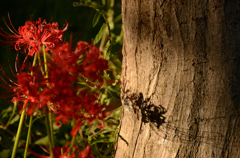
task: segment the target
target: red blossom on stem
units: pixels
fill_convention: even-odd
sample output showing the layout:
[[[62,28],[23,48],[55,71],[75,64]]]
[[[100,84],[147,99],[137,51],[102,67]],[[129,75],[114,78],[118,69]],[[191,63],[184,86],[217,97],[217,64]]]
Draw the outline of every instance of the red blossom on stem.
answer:
[[[51,102],[56,108],[56,122],[58,125],[60,120],[63,123],[67,123],[69,120],[74,119],[76,124],[72,131],[71,130],[71,135],[75,136],[78,130],[81,126],[83,119],[90,123],[94,120],[98,119],[102,120],[106,115],[102,108],[106,108],[106,105],[100,105],[98,97],[98,93],[89,93],[90,89],[87,89],[83,85],[77,84],[78,80],[80,74],[91,79],[95,82],[98,81],[102,82],[101,75],[108,67],[108,62],[104,59],[99,57],[100,53],[97,47],[90,45],[86,42],[79,41],[75,51],[73,51],[68,43],[59,46],[54,49],[52,53],[53,61],[48,63],[48,72],[49,76],[48,81],[51,86],[41,92],[41,98],[44,98]],[[80,88],[84,88],[86,89],[79,92]],[[44,96],[50,96],[51,93],[53,97],[49,98]],[[99,128],[104,126],[103,123]],[[92,76],[88,75],[92,73]]]
[[[18,101],[21,109],[27,108],[28,115],[32,115],[37,109],[44,110],[43,106],[47,106],[52,109],[56,116],[56,123],[59,124],[61,120],[63,124],[71,120],[75,120],[76,125],[70,134],[75,136],[83,121],[84,120],[90,123],[94,120],[98,119],[102,121],[106,114],[103,110],[107,105],[101,105],[97,92],[89,92],[92,90],[84,85],[78,84],[79,76],[81,74],[92,79],[93,82],[99,81],[104,70],[108,69],[107,61],[104,59],[99,57],[100,53],[97,47],[90,45],[85,42],[81,45],[84,42],[79,42],[76,50],[73,51],[68,43],[58,46],[52,53],[52,61],[47,62],[48,68],[48,73],[49,77],[45,79],[45,75],[40,70],[41,65],[29,68],[32,74],[20,71],[19,73],[15,75],[17,82],[12,88],[15,93],[15,96],[12,100],[13,102]],[[101,123],[100,128],[104,127],[104,123]],[[88,75],[92,73],[92,77]],[[80,91],[79,89],[85,89]]]
[[[43,106],[48,105],[43,102],[41,102],[39,93],[39,89],[41,88],[45,88],[47,87],[45,79],[39,72],[37,73],[36,74],[37,71],[32,68],[33,75],[32,75],[29,73],[24,72],[20,72],[15,75],[17,82],[14,86],[10,86],[10,91],[12,88],[12,92],[15,94],[12,100],[13,104],[16,100],[17,101],[19,102],[18,106],[22,109],[28,108],[27,109],[27,111],[28,115],[32,115],[35,109],[43,109]],[[23,103],[25,104],[20,104]]]
[[[38,73],[34,73],[34,76],[31,76],[30,73],[25,72],[21,71],[15,75],[15,79],[12,79],[8,77],[5,73],[2,68],[0,70],[8,80],[9,81],[13,84],[12,85],[7,83],[7,82],[2,76],[1,79],[5,84],[6,85],[0,85],[0,86],[4,88],[12,95],[9,96],[13,96],[12,102],[18,101],[19,102],[18,106],[22,109],[23,109],[27,108],[27,112],[30,116],[33,113],[36,106],[39,108],[40,108],[42,104],[39,101],[39,89],[40,87],[44,87],[44,82],[45,84],[44,78],[39,77],[39,75]],[[34,68],[29,68],[32,69]]]
[[[81,73],[86,77],[94,81],[98,81],[97,80],[102,83],[104,81],[102,80],[103,70],[109,69],[108,68],[108,64],[107,60],[103,59],[104,58],[99,58],[99,55],[103,55],[102,54],[96,46],[88,44],[87,42],[79,41],[77,44],[76,48],[76,52],[80,51],[80,54],[85,53],[85,55],[83,58],[82,69]]]
[[[46,63],[48,66],[48,73],[49,77],[45,79],[45,75],[39,70],[42,65],[29,68],[32,74],[20,71],[16,76],[17,82],[14,86],[11,87],[15,93],[15,96],[12,100],[13,102],[18,101],[21,109],[27,108],[28,115],[32,115],[37,109],[44,110],[43,106],[47,106],[52,109],[56,116],[56,123],[59,124],[61,120],[63,124],[71,120],[75,120],[76,125],[71,132],[71,135],[75,136],[78,130],[81,126],[83,120],[87,121],[89,124],[94,120],[99,120],[99,128],[103,128],[104,124],[102,122],[107,113],[102,110],[108,106],[100,104],[99,95],[97,92],[89,92],[92,90],[84,85],[78,84],[79,77],[82,75],[91,79],[93,82],[102,81],[101,73],[108,68],[108,64],[106,60],[99,57],[100,53],[97,47],[84,42],[78,42],[77,49],[73,51],[68,43],[59,46],[53,50],[52,55],[53,60]]]
[[[12,29],[8,26],[5,20],[4,21],[9,30],[10,30],[12,34],[6,32],[2,29],[1,28],[0,36],[4,37],[7,41],[0,40],[0,41],[9,45],[14,45],[16,51],[17,50],[18,51],[23,47],[25,51],[28,50],[28,55],[33,56],[34,53],[40,52],[43,45],[45,45],[46,49],[46,51],[51,50],[55,47],[55,45],[62,41],[63,32],[67,30],[68,26],[68,22],[66,22],[66,25],[64,29],[60,30],[58,27],[58,23],[56,22],[51,23],[47,23],[45,19],[42,21],[40,17],[37,21],[26,21],[24,26],[19,27],[18,31],[14,28],[9,17],[10,24],[12,27]]]

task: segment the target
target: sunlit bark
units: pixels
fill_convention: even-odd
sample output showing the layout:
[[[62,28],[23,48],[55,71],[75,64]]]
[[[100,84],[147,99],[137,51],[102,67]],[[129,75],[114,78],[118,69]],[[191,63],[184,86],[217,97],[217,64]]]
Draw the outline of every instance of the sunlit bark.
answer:
[[[223,0],[184,0],[122,0],[122,9],[124,41],[123,51],[122,80],[122,91],[123,115],[116,150],[115,158],[139,158],[143,157],[150,158],[212,158],[226,157],[233,158],[240,157],[240,93],[240,26],[239,22],[240,14],[240,2],[236,0],[225,1]]]

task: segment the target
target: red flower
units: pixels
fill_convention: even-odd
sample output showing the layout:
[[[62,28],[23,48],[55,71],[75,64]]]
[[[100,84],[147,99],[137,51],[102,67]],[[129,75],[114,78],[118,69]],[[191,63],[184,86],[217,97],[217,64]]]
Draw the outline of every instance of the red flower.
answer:
[[[39,86],[37,82],[40,82],[38,81],[28,73],[24,72],[17,73],[15,76],[16,80],[13,80],[6,76],[5,72],[1,69],[4,75],[13,85],[9,84],[5,81],[3,77],[1,77],[2,81],[6,84],[4,85],[0,85],[0,86],[5,88],[10,93],[12,93],[13,94],[9,96],[13,96],[12,102],[18,101],[20,102],[18,105],[22,108],[26,108],[28,104],[28,109],[27,112],[30,116],[33,112],[33,110],[38,102],[38,90]],[[23,101],[24,103],[23,105],[22,103]]]
[[[86,146],[84,151],[80,151],[79,156],[79,158],[93,158],[93,157],[92,153],[91,155],[92,149],[93,148],[88,145]]]
[[[85,119],[89,124],[95,120],[101,120],[100,128],[104,128],[103,119],[107,114],[102,110],[107,106],[105,105],[100,105],[99,92],[91,92],[91,87],[95,86],[95,82],[99,81],[102,82],[102,77],[103,71],[108,68],[108,64],[106,60],[99,57],[100,53],[97,47],[84,42],[79,42],[77,48],[73,51],[68,43],[66,43],[57,47],[51,52],[52,60],[47,63],[48,78],[45,78],[40,70],[41,64],[29,69],[32,73],[32,75],[25,72],[21,72],[16,75],[17,81],[16,85],[12,87],[12,88],[16,95],[13,99],[13,101],[19,101],[20,103],[24,102],[24,105],[19,104],[21,108],[27,108],[27,114],[32,115],[34,111],[39,109],[42,110],[44,106],[48,106],[55,114],[56,118],[55,120],[57,124],[63,123],[67,123],[71,120],[75,120],[76,124],[71,133],[74,137]],[[86,78],[90,78],[91,82],[85,82]]]
[[[76,123],[75,128],[71,131],[71,135],[75,135],[81,126],[83,120],[85,120],[90,124],[93,120],[100,119],[106,114],[102,111],[107,105],[100,105],[98,97],[100,95],[97,93],[90,93],[91,89],[90,89],[85,85],[78,84],[80,76],[79,73],[89,78],[95,82],[98,81],[102,81],[101,74],[103,74],[103,70],[108,69],[108,64],[106,60],[99,57],[100,53],[97,47],[90,45],[86,42],[79,41],[75,51],[73,51],[70,45],[66,43],[57,47],[52,51],[52,55],[53,61],[48,63],[48,72],[49,76],[48,81],[51,86],[41,92],[40,97],[42,99],[46,99],[46,101],[50,101],[56,110],[56,124],[60,125],[60,120],[63,123],[67,123],[69,120],[74,119]],[[105,124],[100,124],[102,125],[98,127],[103,127]],[[86,89],[80,91],[79,89]]]
[[[1,77],[2,81],[6,84],[4,85],[0,85],[0,86],[5,88],[8,92],[13,94],[10,96],[13,96],[12,102],[18,101],[18,105],[21,109],[25,109],[26,107],[28,115],[32,115],[35,109],[43,109],[43,106],[47,106],[51,107],[45,102],[41,101],[40,96],[40,89],[46,89],[47,85],[46,80],[39,69],[35,67],[33,67],[29,69],[32,73],[32,75],[29,73],[21,71],[15,75],[14,75],[16,79],[15,81],[6,76],[6,75],[2,69],[2,71],[4,75],[13,85],[9,84],[5,81],[3,77]]]
[[[28,115],[32,115],[35,109],[42,109],[43,111],[43,106],[47,106],[51,107],[46,103],[48,102],[43,102],[40,98],[40,89],[46,89],[47,87],[46,80],[39,70],[35,68],[30,69],[32,70],[33,75],[31,76],[30,74],[25,72],[21,72],[16,75],[17,80],[17,84],[18,86],[13,87],[13,90],[16,94],[16,98],[15,96],[12,100],[12,102],[19,101],[20,103],[22,102],[26,103],[24,105],[18,104],[22,108],[26,108],[27,105],[27,110]]]
[[[108,64],[107,60],[104,59],[99,56],[102,54],[96,46],[88,44],[87,42],[80,41],[77,43],[76,52],[78,52],[79,50],[80,54],[86,53],[82,59],[83,61],[81,67],[82,67],[81,74],[82,74],[86,77],[94,81],[94,82],[99,81],[102,85],[103,79],[102,81],[103,70],[107,70],[108,68]]]
[[[66,30],[68,26],[68,22],[66,25],[64,29],[62,30],[58,29],[58,23],[54,22],[51,24],[46,22],[46,20],[41,21],[41,18],[34,22],[35,21],[26,21],[24,26],[19,27],[18,31],[14,28],[9,18],[10,23],[13,28],[13,30],[9,27],[5,21],[4,21],[8,28],[13,34],[13,35],[8,33],[4,31],[0,32],[0,36],[4,37],[8,41],[2,41],[1,39],[1,42],[6,43],[10,45],[14,45],[16,50],[18,51],[23,47],[25,51],[28,50],[28,55],[33,56],[33,54],[41,51],[41,47],[45,44],[46,50],[46,51],[51,50],[55,47],[56,44],[62,41],[63,32],[66,31]]]

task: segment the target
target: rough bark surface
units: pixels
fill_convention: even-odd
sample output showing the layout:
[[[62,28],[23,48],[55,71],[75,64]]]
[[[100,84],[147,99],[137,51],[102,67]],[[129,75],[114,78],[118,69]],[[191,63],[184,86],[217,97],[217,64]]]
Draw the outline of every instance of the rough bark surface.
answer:
[[[124,37],[122,75],[122,91],[123,115],[117,144],[115,157],[118,158],[178,158],[240,158],[240,40],[240,1],[236,0],[122,0],[123,33]]]

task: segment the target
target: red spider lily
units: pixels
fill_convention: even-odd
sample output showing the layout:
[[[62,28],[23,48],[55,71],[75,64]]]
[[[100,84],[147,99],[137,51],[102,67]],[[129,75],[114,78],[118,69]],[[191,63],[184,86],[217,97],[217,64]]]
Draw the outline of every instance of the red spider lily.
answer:
[[[101,118],[100,116],[104,116],[102,110],[107,106],[98,104],[100,103],[95,102],[98,100],[96,93],[90,93],[86,90],[80,92],[79,95],[77,94],[82,85],[75,84],[78,79],[78,75],[71,74],[63,69],[59,68],[56,64],[53,63],[48,65],[49,69],[49,76],[48,81],[51,86],[43,90],[40,94],[40,98],[41,102],[51,102],[53,106],[56,111],[56,123],[59,124],[60,119],[62,123],[66,123],[73,118],[76,122],[75,126],[71,133],[72,135],[76,135],[78,129],[80,128],[82,120],[88,120],[89,123],[96,119]]]
[[[64,70],[64,71],[74,73],[76,74],[79,73],[80,66],[78,64],[79,59],[80,55],[80,53],[78,52],[73,52],[71,47],[69,43],[64,43],[64,44],[57,46],[56,49],[54,49],[52,53],[52,57],[54,61],[55,65],[56,64]]]
[[[40,109],[42,109],[43,106],[48,105],[44,103],[46,102],[41,102],[39,92],[40,88],[46,88],[47,84],[46,85],[46,80],[39,70],[34,67],[30,68],[33,74],[32,75],[29,73],[21,71],[15,75],[15,80],[9,78],[5,73],[1,67],[1,70],[6,78],[12,83],[12,85],[7,83],[4,79],[5,78],[1,77],[2,81],[6,84],[4,85],[0,85],[0,86],[4,88],[12,95],[9,96],[13,96],[12,102],[18,101],[18,106],[22,109],[28,108],[27,109],[27,111],[28,115],[32,115],[34,111],[35,108]]]
[[[102,111],[107,105],[100,105],[98,97],[98,93],[89,93],[90,89],[86,89],[88,87],[83,87],[83,85],[77,84],[80,73],[88,77],[89,72],[92,73],[91,79],[96,79],[100,80],[101,76],[98,74],[102,74],[104,70],[108,68],[107,61],[99,57],[100,52],[97,47],[90,45],[86,42],[78,42],[78,45],[75,51],[73,51],[68,43],[59,46],[54,49],[52,53],[53,61],[48,63],[48,73],[49,75],[48,82],[51,86],[43,90],[40,95],[41,103],[44,99],[46,102],[50,101],[56,110],[56,124],[60,125],[59,121],[62,121],[62,123],[67,123],[70,119],[74,119],[76,123],[75,127],[71,132],[72,135],[76,135],[77,132],[80,127],[83,119],[90,123],[94,120],[98,119],[102,119],[107,115]],[[85,89],[79,93],[79,89],[84,88]],[[102,125],[98,127],[103,127],[103,123]],[[101,66],[95,65],[100,64]]]
[[[75,136],[78,130],[81,126],[83,120],[86,120],[89,124],[94,120],[101,120],[102,122],[107,113],[102,111],[107,105],[100,105],[99,95],[96,91],[90,93],[91,89],[85,85],[78,84],[79,78],[82,75],[89,78],[95,82],[98,81],[102,82],[101,75],[108,67],[108,62],[104,59],[99,57],[100,53],[97,47],[90,45],[86,42],[78,42],[77,49],[73,51],[68,43],[60,45],[53,50],[52,55],[53,60],[46,63],[48,66],[48,73],[49,77],[46,79],[40,70],[40,66],[30,68],[32,75],[25,72],[21,72],[16,75],[17,83],[11,88],[15,92],[15,96],[12,101],[19,101],[20,103],[24,102],[25,105],[19,104],[22,109],[27,108],[28,115],[32,115],[35,109],[43,109],[44,106],[47,106],[53,110],[56,116],[56,124],[61,124],[58,122],[66,123],[70,120],[75,120],[76,125],[71,132],[71,135]],[[104,128],[104,123],[99,124],[99,128]],[[79,89],[85,89],[80,91]]]
[[[108,64],[107,60],[103,59],[98,56],[102,54],[96,46],[88,44],[87,42],[80,41],[77,43],[76,52],[78,51],[81,53],[79,54],[85,53],[85,56],[82,58],[83,62],[81,66],[82,66],[82,70],[81,73],[86,77],[94,81],[98,81],[97,80],[101,83],[103,82],[101,75],[103,75],[103,70],[109,69],[108,68]]]
[[[81,57],[82,51],[86,48],[84,47],[78,51],[72,51],[68,43],[58,47],[52,52],[53,61],[47,62],[49,78],[48,76],[47,80],[41,72],[39,67],[34,67],[30,68],[32,75],[25,72],[21,72],[16,75],[17,83],[11,89],[15,92],[15,96],[12,101],[17,101],[26,103],[24,105],[20,104],[18,105],[22,108],[28,108],[27,113],[30,115],[32,115],[35,109],[42,109],[43,106],[48,106],[54,111],[56,111],[56,123],[59,123],[60,119],[64,124],[73,119],[76,120],[76,125],[71,133],[76,136],[76,132],[80,127],[80,122],[85,119],[89,123],[96,119],[101,119],[106,115],[102,112],[103,108],[106,108],[106,105],[100,105],[98,97],[98,93],[89,93],[90,89],[87,89],[83,85],[77,84],[79,76],[83,71],[87,58]],[[103,69],[97,70],[86,69],[85,71],[92,71],[101,72]],[[79,60],[84,60],[85,63],[78,65]],[[93,52],[94,50],[97,56],[99,52],[94,47]],[[91,60],[86,64],[94,65]],[[79,93],[79,89],[84,88],[85,89]],[[100,58],[104,63],[105,64],[105,60]],[[89,47],[91,51],[92,50],[90,45]],[[96,60],[98,60],[96,56]],[[102,76],[98,76],[98,78]]]
[[[20,103],[22,102],[26,103],[24,105],[20,104],[17,105],[19,106],[23,109],[27,107],[27,111],[28,115],[32,115],[34,111],[35,108],[40,109],[42,109],[44,105],[48,105],[44,103],[46,102],[41,102],[39,93],[39,89],[42,88],[46,87],[46,82],[44,78],[36,74],[33,75],[35,76],[31,76],[29,73],[23,72],[21,72],[16,75],[18,85],[13,87],[13,90],[17,96],[13,97],[12,102],[19,101]]]
[[[93,158],[93,155],[91,154],[92,152],[92,147],[91,147],[87,145],[88,146],[86,146],[84,151],[81,150],[79,154],[79,158]]]
[[[35,107],[39,102],[38,91],[38,84],[36,84],[36,83],[29,73],[27,73],[23,72],[16,75],[18,82],[19,86],[15,87],[13,90],[16,92],[17,96],[12,99],[12,103],[13,102],[17,101],[24,102],[23,108],[24,110],[29,102],[29,104],[27,112],[31,116]],[[21,104],[17,104],[20,106],[21,106]]]
[[[104,71],[108,69],[108,61],[102,58],[102,53],[95,45],[82,41],[78,42],[75,50],[72,49],[69,43],[63,43],[62,40],[63,32],[67,30],[68,22],[63,30],[58,29],[58,23],[48,23],[40,18],[36,21],[26,21],[24,26],[19,27],[18,31],[14,28],[9,18],[11,29],[4,19],[4,21],[12,35],[0,29],[0,35],[8,41],[4,41],[0,40],[0,42],[13,45],[16,51],[23,49],[27,55],[26,60],[28,56],[32,56],[36,53],[40,53],[49,51],[48,56],[52,59],[46,62],[44,53],[44,62],[39,61],[38,63],[34,60],[34,67],[27,67],[23,64],[20,71],[15,75],[16,81],[13,81],[4,74],[5,76],[13,85],[9,84],[0,76],[6,85],[0,85],[8,90],[13,92],[13,97],[12,102],[18,102],[18,106],[22,109],[26,109],[28,115],[33,115],[34,112],[40,110],[44,111],[46,106],[51,109],[46,111],[54,113],[55,121],[56,124],[67,123],[70,121],[74,122],[75,124],[70,134],[75,137],[84,120],[89,124],[96,120],[98,121],[98,128],[104,128],[104,119],[107,115],[108,112],[102,110],[108,107],[100,104],[100,90],[96,90],[96,88],[102,88],[103,82],[102,78]],[[92,148],[87,145],[84,151],[72,144],[70,148],[68,143],[62,148],[58,147],[54,148],[53,142],[50,138],[50,151],[52,157],[52,152],[55,158],[73,158],[77,157],[82,158],[91,158],[94,156],[91,154]],[[38,154],[28,149],[29,152],[38,157],[43,158],[50,157]],[[42,68],[44,64],[45,71],[44,73]],[[46,121],[49,123],[52,121]]]
[[[4,37],[8,41],[0,41],[2,42],[10,45],[14,45],[16,50],[18,51],[23,47],[25,51],[28,50],[28,55],[33,56],[34,53],[40,52],[43,45],[45,45],[46,49],[46,51],[51,50],[55,47],[55,45],[62,41],[63,32],[68,28],[68,22],[66,22],[66,24],[65,28],[61,30],[59,29],[58,28],[58,23],[54,22],[51,24],[52,23],[47,23],[46,20],[41,21],[41,18],[34,22],[35,21],[26,21],[24,26],[19,27],[18,31],[14,28],[9,17],[10,25],[11,25],[13,29],[10,28],[7,24],[5,20],[4,21],[9,30],[14,34],[10,34],[6,32],[1,29],[0,36]]]

